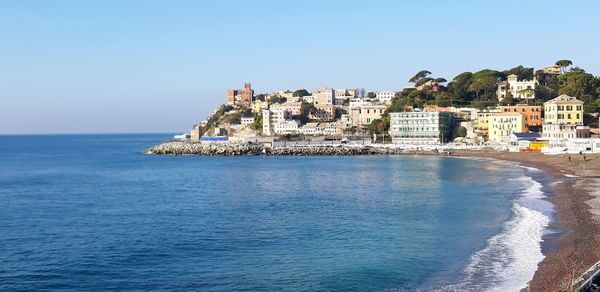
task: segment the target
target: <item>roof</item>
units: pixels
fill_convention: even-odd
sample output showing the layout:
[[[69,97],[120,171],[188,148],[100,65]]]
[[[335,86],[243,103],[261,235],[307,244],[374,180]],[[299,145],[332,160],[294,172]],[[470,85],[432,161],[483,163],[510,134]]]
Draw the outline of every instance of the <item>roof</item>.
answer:
[[[540,134],[536,132],[530,132],[528,133],[512,133],[516,138],[521,139],[532,139],[539,138],[540,136]]]
[[[571,104],[575,103],[579,104],[583,104],[584,102],[579,100],[574,97],[569,96],[565,94],[564,94],[555,98],[544,103],[544,105],[549,104],[562,104],[566,103]]]
[[[520,112],[502,112],[498,113],[492,113],[491,116],[518,116],[516,115],[527,116],[524,113]]]

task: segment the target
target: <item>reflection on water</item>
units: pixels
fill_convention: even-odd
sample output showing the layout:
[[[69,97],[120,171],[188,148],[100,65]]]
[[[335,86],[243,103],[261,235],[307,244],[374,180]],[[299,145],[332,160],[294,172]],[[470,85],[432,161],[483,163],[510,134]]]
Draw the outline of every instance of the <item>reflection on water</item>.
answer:
[[[471,256],[485,245],[487,239],[500,232],[502,223],[510,218],[512,202],[520,190],[504,183],[520,175],[494,162],[436,157],[404,157],[382,156],[348,157],[161,157],[140,155],[141,150],[165,138],[161,136],[121,136],[48,136],[12,138],[0,137],[0,199],[3,203],[0,218],[0,290],[68,289],[79,290],[122,289],[245,290],[358,290],[413,289],[431,282],[432,276],[450,282],[457,279]],[[26,142],[37,147],[21,147]]]

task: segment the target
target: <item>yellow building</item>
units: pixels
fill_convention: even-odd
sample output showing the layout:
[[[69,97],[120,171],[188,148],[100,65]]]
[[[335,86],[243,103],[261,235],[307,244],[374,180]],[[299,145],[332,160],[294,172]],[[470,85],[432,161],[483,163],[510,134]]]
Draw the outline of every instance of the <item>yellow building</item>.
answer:
[[[490,109],[478,110],[477,113],[477,118],[475,126],[478,130],[487,131],[489,126],[489,118],[490,116],[500,112],[500,110],[496,108],[497,109]]]
[[[583,125],[583,106],[584,102],[576,99],[577,98],[566,95],[562,95],[544,103],[544,108],[545,114],[544,123],[551,124],[568,124]]]
[[[549,139],[565,139],[577,137],[577,127],[583,125],[583,106],[584,102],[567,95],[562,95],[544,103],[544,109],[545,113],[544,122],[542,126],[542,137]]]
[[[252,108],[253,112],[261,113],[259,112],[263,111],[261,110],[268,109],[269,105],[268,102],[264,101],[257,100],[252,103]]]
[[[488,140],[495,142],[506,142],[509,140],[511,133],[522,133],[527,132],[527,117],[525,114],[518,112],[508,112],[504,113],[499,113],[493,114],[488,117]]]

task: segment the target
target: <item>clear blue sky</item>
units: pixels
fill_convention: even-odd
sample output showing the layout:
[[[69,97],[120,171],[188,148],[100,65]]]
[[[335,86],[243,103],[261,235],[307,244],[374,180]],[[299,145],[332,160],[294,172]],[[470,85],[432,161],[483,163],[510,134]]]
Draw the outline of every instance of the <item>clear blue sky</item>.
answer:
[[[243,82],[252,82],[257,92],[305,87],[310,90],[320,86],[365,88],[369,90],[402,88],[416,71],[427,68],[436,76],[450,79],[458,73],[486,68],[505,69],[521,64],[536,67],[549,65],[558,59],[571,59],[577,65],[596,75],[600,75],[600,1],[409,1],[157,1],[109,0],[95,1],[23,0],[15,1],[0,1],[0,133],[80,133],[183,132],[224,101],[226,89],[243,87]]]

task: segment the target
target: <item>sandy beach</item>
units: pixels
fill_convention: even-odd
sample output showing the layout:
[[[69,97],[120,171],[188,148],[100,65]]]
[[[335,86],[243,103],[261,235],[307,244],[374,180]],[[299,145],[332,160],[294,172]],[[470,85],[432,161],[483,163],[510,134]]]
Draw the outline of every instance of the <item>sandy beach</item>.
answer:
[[[567,232],[559,236],[556,248],[547,253],[545,258],[541,263],[530,284],[530,291],[543,291],[570,290],[571,282],[600,260],[600,237],[598,233],[600,229],[600,155],[586,155],[584,160],[584,155],[544,155],[540,153],[517,153],[486,151],[456,151],[451,155],[486,157],[516,162],[543,170],[552,182],[548,186],[551,193],[548,199],[553,203],[558,214],[558,226]]]

